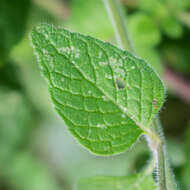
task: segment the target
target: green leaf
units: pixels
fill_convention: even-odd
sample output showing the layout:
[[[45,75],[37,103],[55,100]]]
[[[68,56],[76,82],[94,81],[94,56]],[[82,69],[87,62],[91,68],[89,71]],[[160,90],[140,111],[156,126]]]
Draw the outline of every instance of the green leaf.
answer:
[[[178,38],[182,36],[183,34],[183,28],[176,16],[175,9],[174,7],[177,6],[180,10],[180,4],[188,4],[183,1],[173,0],[156,0],[158,1],[152,0],[140,0],[139,3],[139,8],[149,14],[149,19],[153,19],[153,22],[157,24],[165,34],[171,38]],[[178,5],[177,5],[175,1],[179,1]]]
[[[140,10],[153,14],[150,16],[161,16],[165,15],[168,11],[167,7],[165,6],[163,1],[161,0],[156,0],[158,1],[152,0],[139,0],[139,8]]]
[[[176,16],[169,15],[165,16],[164,18],[162,18],[160,22],[161,28],[166,35],[167,35],[171,38],[180,38],[183,34],[183,28],[181,24],[177,19],[177,18],[174,17]]]
[[[43,162],[35,158],[31,153],[27,152],[19,152],[21,153],[14,154],[14,156],[13,157],[9,157],[8,162],[8,163],[5,170],[3,170],[2,175],[4,180],[9,185],[11,189],[20,190],[36,190],[40,188],[40,190],[59,190],[61,189],[57,183],[56,180],[47,167]]]
[[[137,174],[132,176],[114,177],[109,176],[107,177],[92,177],[80,180],[78,184],[78,186],[77,190],[146,190],[155,190],[156,186],[155,182],[153,180],[152,176],[149,176],[141,174]]]
[[[88,36],[81,35],[77,33],[72,33],[62,28],[56,28],[50,25],[44,24],[34,28],[31,35],[34,48],[43,74],[48,81],[49,89],[50,94],[56,109],[64,120],[72,134],[75,136],[79,143],[88,148],[91,152],[102,155],[109,155],[122,152],[129,148],[137,139],[143,133],[148,133],[152,120],[161,108],[164,100],[164,88],[162,83],[159,78],[148,65],[147,63],[127,52],[119,49],[110,44],[101,41]]]
[[[177,0],[167,0],[167,2],[170,6],[171,7],[176,9],[177,10],[181,10],[179,11],[184,10],[190,7],[190,1],[188,0],[179,0],[181,1]]]
[[[100,0],[86,1],[84,4],[84,0],[72,0],[71,3],[71,12],[70,17],[66,23],[63,25],[65,26],[73,31],[75,31],[90,35],[97,37],[101,39],[107,39],[114,36],[111,23],[110,24],[109,19],[105,9],[104,4],[102,0]]]
[[[30,6],[30,0],[19,0],[15,1],[5,0],[1,0],[0,3],[0,34],[1,38],[0,43],[0,62],[3,60],[7,58],[9,52],[14,45],[17,44],[22,37],[24,33],[28,13]]]
[[[143,13],[134,13],[136,14],[132,14],[129,18],[129,29],[132,36],[132,39],[134,39],[134,42],[136,46],[138,46],[140,45],[144,47],[145,46],[151,47],[157,45],[161,41],[161,37],[159,28],[155,23],[153,19],[149,16]]]
[[[0,144],[0,168],[4,167],[4,163],[8,162],[7,161],[7,158],[11,157],[13,152],[25,144],[28,140],[28,135],[30,134],[32,126],[32,113],[29,105],[25,98],[18,92],[15,90],[10,90],[6,88],[1,87],[0,90]]]

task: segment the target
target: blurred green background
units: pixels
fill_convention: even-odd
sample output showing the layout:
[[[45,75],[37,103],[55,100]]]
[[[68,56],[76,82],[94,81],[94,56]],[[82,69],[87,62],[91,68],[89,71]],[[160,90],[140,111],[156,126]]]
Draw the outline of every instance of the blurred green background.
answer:
[[[115,44],[113,29],[108,17],[102,0],[0,0],[0,190],[67,190],[76,189],[76,182],[82,177],[101,175],[117,176],[133,174],[141,170],[151,157],[143,138],[139,140],[133,149],[121,155],[110,157],[99,157],[92,155],[77,144],[68,132],[63,122],[56,114],[51,103],[46,84],[40,73],[30,45],[29,34],[33,26],[43,22],[61,25],[70,30],[90,35]],[[146,60],[164,80],[167,90],[167,100],[161,112],[161,117],[167,141],[169,158],[181,190],[190,190],[190,184],[190,0],[121,0],[127,15],[126,21],[138,55]]]

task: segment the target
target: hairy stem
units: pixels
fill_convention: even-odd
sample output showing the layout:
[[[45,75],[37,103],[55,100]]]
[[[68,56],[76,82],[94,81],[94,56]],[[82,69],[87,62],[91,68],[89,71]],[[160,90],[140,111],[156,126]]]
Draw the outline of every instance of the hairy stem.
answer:
[[[159,135],[156,132],[157,125],[156,122],[154,122],[152,127],[156,130],[151,134],[147,134],[147,140],[150,148],[153,154],[156,166],[156,174],[157,180],[158,190],[170,190],[168,189],[167,188],[166,169],[165,156],[165,151],[164,144],[161,139]]]
[[[170,165],[168,159],[166,148],[164,135],[163,133],[162,126],[158,118],[156,118],[153,125],[156,132],[159,136],[160,141],[159,146],[157,150],[157,154],[158,168],[158,180],[161,181],[163,180],[161,176],[159,175],[163,175],[165,176],[165,180],[164,181],[166,190],[178,190],[177,185],[175,181],[174,175],[170,167]],[[162,190],[161,186],[160,185],[160,190]],[[164,187],[164,184],[163,185]]]
[[[153,129],[147,134],[147,138],[151,149],[155,157],[157,170],[157,177],[159,190],[177,190],[177,186],[175,182],[173,174],[170,168],[167,156],[165,145],[165,141],[162,130],[162,127],[160,123],[158,118],[156,118],[153,123]],[[120,48],[127,50],[133,53],[135,53],[132,43],[130,39],[126,24],[126,22],[122,8],[119,2],[119,0],[104,0],[105,5],[107,9],[108,14],[112,22],[113,27],[114,27],[116,39],[118,44]]]
[[[170,167],[170,165],[168,159],[166,148],[165,141],[163,133],[161,124],[157,116],[152,125],[153,130],[153,135],[147,134],[147,138],[150,148],[152,151],[154,155],[154,157],[156,161],[156,166],[157,172],[156,170],[157,177],[157,181],[159,189],[160,190],[176,190],[178,189],[176,184],[174,176]]]
[[[127,50],[133,53],[134,53],[134,49],[132,44],[130,38],[128,30],[126,26],[126,22],[127,22],[125,17],[124,12],[120,4],[119,0],[104,0],[104,3],[111,21],[115,32],[115,36],[119,47],[122,49]]]
[[[158,185],[160,189],[161,190],[167,190],[166,177],[166,173],[165,168],[166,170],[165,163],[165,159],[164,146],[162,142],[161,141],[158,145],[157,150],[156,148],[156,153],[157,169],[157,175]]]

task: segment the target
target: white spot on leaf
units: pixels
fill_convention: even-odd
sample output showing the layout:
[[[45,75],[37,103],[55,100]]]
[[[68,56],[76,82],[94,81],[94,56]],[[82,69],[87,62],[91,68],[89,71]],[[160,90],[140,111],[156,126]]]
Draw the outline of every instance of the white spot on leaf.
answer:
[[[99,58],[103,57],[102,56],[102,52],[99,52],[98,55]]]
[[[60,52],[58,53],[65,53],[70,54],[70,48],[68,47],[60,47],[62,48],[58,48],[56,49]]]
[[[105,74],[105,78],[109,79],[110,81],[112,78],[112,76],[108,74]]]
[[[127,112],[127,108],[123,107],[122,109],[125,114]]]
[[[103,101],[108,101],[107,97],[106,96],[102,96]]]
[[[105,128],[107,127],[103,124],[97,124],[97,127],[101,128]]]
[[[122,118],[125,118],[127,116],[124,114],[122,114]]]
[[[101,66],[104,66],[108,64],[107,62],[99,62],[100,67]]]

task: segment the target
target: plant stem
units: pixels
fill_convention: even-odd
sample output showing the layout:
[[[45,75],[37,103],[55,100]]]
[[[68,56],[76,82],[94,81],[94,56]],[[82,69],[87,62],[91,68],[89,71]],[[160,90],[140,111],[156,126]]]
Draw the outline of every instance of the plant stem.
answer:
[[[151,133],[147,134],[147,138],[149,145],[150,148],[153,153],[155,161],[156,161],[156,166],[157,182],[159,190],[176,190],[178,189],[175,181],[174,176],[171,170],[168,159],[167,154],[164,136],[163,133],[161,124],[157,116],[156,118],[153,122],[152,127],[152,135]]]
[[[170,168],[167,156],[165,145],[165,141],[162,130],[162,126],[161,125],[157,116],[153,123],[152,129],[148,135],[147,133],[147,138],[151,149],[154,154],[156,162],[158,175],[157,174],[158,180],[158,184],[159,190],[177,190],[177,186],[175,182],[174,177]],[[133,53],[135,53],[132,43],[130,39],[125,20],[124,13],[121,6],[119,2],[119,0],[104,0],[105,5],[107,9],[108,14],[112,22],[113,27],[114,27],[116,39],[118,44],[120,48],[127,50]]]
[[[158,117],[154,120],[154,124],[153,124],[157,134],[159,135],[160,143],[159,143],[160,145],[157,150],[158,169],[159,174],[158,172],[159,181],[164,180],[162,179],[161,179],[160,175],[164,175],[165,176],[165,180],[164,181],[166,185],[165,186],[166,190],[176,190],[178,189],[175,180],[173,173],[170,167],[170,165],[168,159],[166,148],[164,135],[163,133],[162,126],[158,118]],[[160,185],[160,190],[164,190],[161,187]]]
[[[120,4],[119,0],[104,0],[104,3],[111,21],[115,32],[116,41],[117,41],[119,47],[122,49],[130,51],[131,53],[135,53],[134,49],[129,36],[129,33],[126,26],[126,22],[127,22],[124,15],[124,11]]]
[[[160,137],[161,136],[157,134],[157,125],[156,121],[154,121],[152,127],[154,131],[153,130],[151,135],[151,133],[149,133],[146,135],[149,146],[151,151],[152,151],[154,159],[155,159],[156,168],[157,180],[158,189],[161,190],[168,190],[167,187],[166,177],[166,173],[165,168],[166,170],[165,161],[165,150],[164,145]]]
[[[156,152],[157,170],[158,185],[160,189],[161,190],[167,190],[166,178],[165,163],[165,157],[164,148],[162,142],[160,142],[157,148]]]

